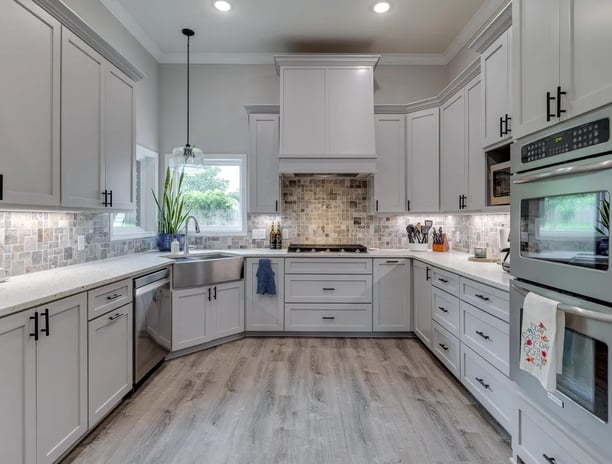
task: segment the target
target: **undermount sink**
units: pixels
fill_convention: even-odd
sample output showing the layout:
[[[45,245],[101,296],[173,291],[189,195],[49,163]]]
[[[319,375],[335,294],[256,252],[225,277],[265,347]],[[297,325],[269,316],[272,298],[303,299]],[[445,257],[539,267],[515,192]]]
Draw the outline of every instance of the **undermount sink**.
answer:
[[[243,267],[244,257],[235,255],[221,253],[181,256],[167,256],[175,261],[173,276],[173,288],[184,288],[211,285],[217,283],[239,280],[243,278]]]

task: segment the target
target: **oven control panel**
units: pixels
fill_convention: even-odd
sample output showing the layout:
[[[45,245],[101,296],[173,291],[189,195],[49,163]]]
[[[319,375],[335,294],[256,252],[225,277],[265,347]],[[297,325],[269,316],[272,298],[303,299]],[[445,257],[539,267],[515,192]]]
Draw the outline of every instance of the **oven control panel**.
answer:
[[[543,138],[528,144],[521,147],[521,159],[522,163],[526,163],[554,156],[607,142],[610,137],[610,122],[609,118],[605,118],[599,120],[583,124],[554,134]]]

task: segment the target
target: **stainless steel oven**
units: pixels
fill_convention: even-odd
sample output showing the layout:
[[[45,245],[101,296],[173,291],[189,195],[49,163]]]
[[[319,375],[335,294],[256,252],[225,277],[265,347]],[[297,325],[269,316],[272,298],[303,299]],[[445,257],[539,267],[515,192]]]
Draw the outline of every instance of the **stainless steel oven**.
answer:
[[[515,280],[511,282],[510,306],[511,377],[531,399],[554,415],[584,443],[589,443],[604,455],[612,456],[612,426],[610,422],[610,406],[612,402],[612,390],[609,386],[609,380],[612,369],[612,359],[610,355],[612,344],[612,305],[598,303],[561,292]],[[561,374],[557,375],[556,390],[553,394],[544,390],[537,379],[530,374],[519,369],[520,344],[523,301],[528,291],[560,302],[557,309],[565,312],[566,325]]]

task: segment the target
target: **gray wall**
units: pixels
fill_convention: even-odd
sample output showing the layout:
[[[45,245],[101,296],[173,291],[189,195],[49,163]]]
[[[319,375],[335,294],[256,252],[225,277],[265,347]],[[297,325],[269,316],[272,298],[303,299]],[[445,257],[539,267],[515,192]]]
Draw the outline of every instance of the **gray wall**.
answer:
[[[71,8],[113,47],[141,71],[146,77],[137,84],[137,143],[157,152],[159,147],[159,64],[136,40],[120,22],[97,0],[63,0],[65,4]]]
[[[279,104],[280,82],[273,65],[191,65],[191,143],[197,145],[206,153],[248,153],[248,119],[243,106],[251,104]],[[391,104],[408,103],[437,95],[447,82],[447,70],[445,66],[379,66],[375,73],[376,86],[375,104]],[[163,110],[160,117],[161,153],[169,153],[173,147],[182,145],[185,141],[186,115],[186,65],[162,64],[160,68],[160,106]]]

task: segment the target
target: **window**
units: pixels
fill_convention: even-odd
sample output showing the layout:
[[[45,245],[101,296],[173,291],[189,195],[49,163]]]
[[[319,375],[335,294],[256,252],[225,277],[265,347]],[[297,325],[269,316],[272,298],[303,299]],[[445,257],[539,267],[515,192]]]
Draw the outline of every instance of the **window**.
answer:
[[[152,190],[158,191],[158,154],[139,145],[136,146],[136,171],[135,178],[136,196],[136,210],[132,212],[120,212],[111,214],[112,227],[111,228],[111,235],[113,240],[151,236],[156,234],[157,228],[157,210],[152,194]]]
[[[167,164],[177,177],[184,171],[183,191],[185,195],[187,204],[191,209],[191,214],[197,218],[202,234],[209,235],[246,235],[246,155],[207,155],[193,163],[185,164],[168,155]]]

